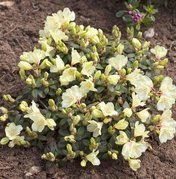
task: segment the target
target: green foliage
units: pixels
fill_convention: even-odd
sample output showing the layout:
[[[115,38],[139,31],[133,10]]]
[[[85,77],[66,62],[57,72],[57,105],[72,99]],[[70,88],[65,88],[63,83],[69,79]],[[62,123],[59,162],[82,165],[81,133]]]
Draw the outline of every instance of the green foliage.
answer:
[[[141,40],[141,31],[138,35],[139,38],[134,38],[134,29],[127,28],[127,39],[121,39],[121,33],[118,27],[114,25],[111,36],[106,37],[102,31],[89,26],[77,25],[74,21],[76,15],[67,8],[46,18],[44,30],[40,30],[40,37],[39,42],[41,46],[30,52],[25,52],[21,55],[19,65],[21,78],[26,85],[22,95],[14,99],[9,94],[3,96],[6,105],[0,108],[0,118],[1,124],[4,128],[4,137],[1,139],[0,144],[12,147],[16,145],[27,147],[32,146],[37,146],[45,151],[41,158],[53,162],[63,162],[77,158],[81,158],[81,166],[85,167],[88,161],[95,165],[100,165],[100,159],[109,157],[116,161],[121,154],[124,159],[128,161],[131,168],[136,171],[140,166],[141,162],[139,158],[151,146],[149,138],[150,135],[159,135],[159,139],[161,143],[171,140],[174,136],[176,126],[176,122],[171,117],[172,113],[170,109],[175,102],[176,96],[176,88],[172,83],[171,77],[164,77],[161,73],[168,61],[166,57],[168,51],[164,47],[158,46],[150,49],[150,42]]]
[[[122,17],[123,21],[127,24],[128,27],[135,27],[136,30],[139,31],[141,27],[141,25],[150,26],[155,20],[155,19],[154,15],[158,12],[157,9],[155,9],[153,5],[149,4],[147,5],[143,5],[143,6],[141,4],[139,0],[128,0],[128,2],[125,2],[126,10],[121,10],[116,13],[117,18],[118,17]],[[141,7],[141,6],[144,7],[142,9]],[[141,8],[142,10],[140,11]]]

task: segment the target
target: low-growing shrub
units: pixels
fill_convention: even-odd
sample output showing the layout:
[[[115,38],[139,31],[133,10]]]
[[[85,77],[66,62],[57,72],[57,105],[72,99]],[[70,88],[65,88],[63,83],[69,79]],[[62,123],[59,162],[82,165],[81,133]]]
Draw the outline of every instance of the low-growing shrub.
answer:
[[[116,160],[121,156],[127,161],[132,169],[136,171],[140,166],[141,162],[139,158],[147,149],[151,149],[152,139],[150,136],[159,136],[159,141],[162,143],[173,138],[176,128],[176,123],[172,118],[171,107],[175,103],[176,95],[176,86],[173,85],[173,81],[170,77],[161,75],[161,73],[168,61],[166,57],[168,51],[163,47],[157,45],[150,49],[150,42],[142,40],[141,32],[138,35],[138,39],[133,37],[133,31],[127,28],[127,39],[121,39],[121,33],[118,27],[114,26],[111,35],[107,36],[101,30],[88,26],[78,25],[74,22],[75,18],[75,14],[66,7],[63,11],[59,11],[47,17],[44,28],[40,33],[39,43],[42,48],[35,48],[30,52],[25,52],[21,55],[19,65],[21,78],[26,85],[21,96],[15,99],[8,94],[3,96],[5,103],[4,107],[1,107],[1,124],[4,128],[4,137],[1,139],[0,144],[12,147],[16,145],[27,147],[32,146],[36,146],[44,150],[43,159],[54,162],[62,162],[74,159],[78,157],[81,158],[81,166],[85,167],[88,161],[95,165],[100,165],[100,159],[109,157]]]

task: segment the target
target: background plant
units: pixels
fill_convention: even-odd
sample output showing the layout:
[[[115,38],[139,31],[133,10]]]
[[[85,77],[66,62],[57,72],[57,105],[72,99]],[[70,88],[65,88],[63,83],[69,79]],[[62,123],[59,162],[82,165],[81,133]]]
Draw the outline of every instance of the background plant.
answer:
[[[141,27],[141,25],[148,26],[149,26],[155,21],[155,17],[154,16],[158,11],[158,10],[154,8],[154,6],[150,3],[149,3],[146,5],[145,6],[143,2],[142,4],[140,0],[128,0],[128,2],[125,2],[126,10],[121,10],[116,13],[117,18],[118,17],[122,17],[123,21],[126,22],[127,26],[130,27],[135,27],[135,29],[139,31]]]
[[[121,156],[127,161],[132,169],[136,171],[140,166],[141,162],[139,158],[147,149],[151,149],[150,135],[159,135],[159,141],[162,143],[173,138],[176,130],[176,123],[172,118],[171,107],[175,103],[176,95],[176,88],[171,78],[160,75],[169,60],[166,57],[167,53],[167,49],[158,45],[150,49],[150,42],[144,41],[141,37],[141,33],[138,34],[138,39],[134,37],[134,33],[133,29],[127,28],[127,39],[121,39],[121,33],[118,27],[114,25],[111,36],[106,37],[102,31],[89,26],[78,25],[74,22],[75,18],[75,14],[67,8],[63,10],[48,16],[43,30],[40,31],[40,37],[39,42],[41,46],[30,52],[25,52],[21,55],[19,65],[21,78],[26,85],[22,95],[15,99],[8,94],[3,96],[5,104],[1,109],[1,114],[0,118],[4,131],[0,144],[12,147],[16,145],[27,147],[32,146],[36,146],[44,150],[42,158],[51,162],[63,162],[77,158],[81,158],[81,166],[85,167],[88,161],[95,165],[100,165],[100,160],[109,157],[116,161]]]

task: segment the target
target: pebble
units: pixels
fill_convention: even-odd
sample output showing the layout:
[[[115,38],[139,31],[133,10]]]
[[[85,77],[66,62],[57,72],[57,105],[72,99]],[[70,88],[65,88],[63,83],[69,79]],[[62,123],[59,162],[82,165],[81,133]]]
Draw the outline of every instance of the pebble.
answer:
[[[144,32],[144,38],[149,39],[154,37],[155,33],[154,28],[150,28]]]
[[[28,170],[30,171],[26,172],[25,176],[27,177],[32,176],[39,173],[40,171],[41,173],[42,168],[39,166],[33,166]]]

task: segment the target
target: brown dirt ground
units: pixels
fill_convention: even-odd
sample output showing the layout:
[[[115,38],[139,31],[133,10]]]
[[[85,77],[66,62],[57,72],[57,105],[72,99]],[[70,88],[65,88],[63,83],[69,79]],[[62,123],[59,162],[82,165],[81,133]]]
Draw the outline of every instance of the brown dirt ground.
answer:
[[[9,8],[4,8],[0,7],[0,95],[4,93],[10,93],[15,96],[17,96],[22,88],[22,84],[19,78],[17,65],[21,52],[31,50],[37,43],[39,29],[41,29],[46,16],[63,8],[68,7],[75,11],[77,16],[77,21],[86,25],[90,24],[92,26],[101,28],[107,33],[111,31],[111,27],[116,24],[124,30],[123,23],[115,17],[115,12],[121,8],[121,2],[117,0],[63,0],[16,0],[14,5]],[[71,162],[62,168],[53,167],[49,169],[45,167],[45,162],[40,159],[40,152],[34,148],[27,149],[19,148],[10,149],[6,147],[0,147],[0,179],[20,179],[25,178],[25,172],[29,170],[32,166],[38,166],[42,167],[42,171],[37,174],[30,177],[30,178],[37,179],[56,178],[73,179],[98,179],[102,178],[113,179],[119,178],[129,179],[133,178],[142,179],[166,179],[164,178],[172,179],[176,178],[176,139],[161,145],[155,140],[153,150],[145,153],[142,157],[142,168],[137,172],[131,171],[123,161],[114,162],[110,161],[103,161],[101,166],[97,167],[88,166],[86,169],[81,168],[78,161]],[[170,63],[167,69],[167,73],[173,77],[176,83],[176,53],[176,13],[174,10],[164,9],[160,9],[160,13],[157,15],[157,19],[154,25],[156,32],[155,37],[152,41],[155,43],[161,44],[170,49],[169,51]]]

